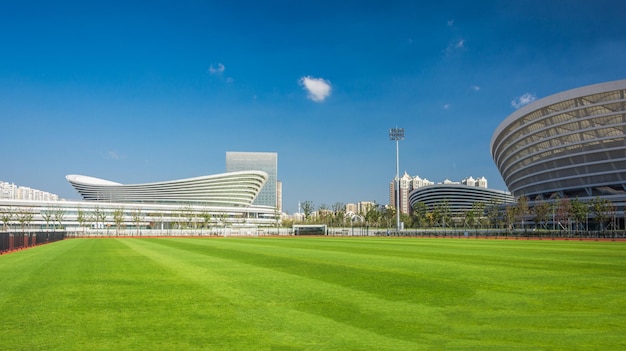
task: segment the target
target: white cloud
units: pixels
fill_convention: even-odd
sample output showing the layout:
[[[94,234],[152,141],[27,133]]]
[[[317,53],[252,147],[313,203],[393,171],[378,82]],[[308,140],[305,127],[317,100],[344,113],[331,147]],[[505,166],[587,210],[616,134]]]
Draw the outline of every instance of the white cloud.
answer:
[[[223,73],[225,70],[225,66],[221,63],[216,64],[218,65],[211,65],[209,68],[209,73],[213,75],[215,75]]]
[[[441,107],[445,110],[448,110],[452,107],[451,106],[450,104],[446,104]]]
[[[475,91],[479,91],[481,89],[480,86],[476,85],[472,85],[474,86],[471,86],[471,89]]]
[[[309,99],[315,102],[321,102],[325,100],[330,94],[332,89],[330,82],[324,79],[320,78],[315,78],[308,76],[300,78],[299,82],[307,92]]]
[[[450,56],[456,53],[457,52],[461,52],[465,50],[465,39],[459,39],[449,43],[445,50],[443,51],[446,56]]]
[[[123,158],[118,152],[114,151],[108,151],[106,157],[106,159],[117,160],[119,160]]]
[[[535,94],[527,93],[526,93],[521,96],[518,97],[511,101],[511,105],[516,109],[518,109],[525,105],[526,105],[536,100],[536,98]]]

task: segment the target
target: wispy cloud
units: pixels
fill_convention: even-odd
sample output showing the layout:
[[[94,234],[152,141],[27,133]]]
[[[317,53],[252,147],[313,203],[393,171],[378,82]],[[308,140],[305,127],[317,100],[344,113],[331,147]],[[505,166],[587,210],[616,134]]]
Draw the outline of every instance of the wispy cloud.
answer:
[[[470,88],[475,91],[480,91],[481,87],[477,85],[472,85]]]
[[[219,63],[215,65],[212,64],[209,68],[208,70],[211,75],[218,75],[222,74],[225,70],[225,66],[221,63]]]
[[[107,159],[114,160],[119,160],[123,158],[118,152],[114,151],[108,151],[105,158]]]
[[[449,104],[445,104],[442,106],[443,110],[449,110],[451,107],[451,105]]]
[[[465,43],[465,39],[460,38],[449,43],[445,50],[443,51],[446,56],[450,56],[456,53],[456,52],[460,52],[466,49]]]
[[[322,78],[315,78],[308,76],[304,76],[299,81],[300,85],[307,91],[307,97],[311,100],[315,102],[323,102],[331,94],[332,88],[330,82]]]
[[[452,26],[454,25],[454,20],[452,19],[447,21],[447,25],[451,27]]]
[[[526,105],[536,100],[536,98],[535,94],[527,93],[526,93],[511,101],[511,105],[516,109],[518,109],[525,105]]]

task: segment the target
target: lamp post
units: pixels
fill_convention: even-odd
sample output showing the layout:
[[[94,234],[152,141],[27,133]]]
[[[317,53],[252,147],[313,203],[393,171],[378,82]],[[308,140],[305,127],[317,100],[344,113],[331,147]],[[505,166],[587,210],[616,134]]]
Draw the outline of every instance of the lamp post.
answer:
[[[394,181],[394,185],[395,191],[397,188],[396,197],[396,206],[397,220],[396,218],[397,231],[401,230],[400,229],[400,190],[399,167],[399,141],[404,139],[404,128],[396,128],[398,127],[389,129],[389,136],[390,140],[396,141],[396,176]]]

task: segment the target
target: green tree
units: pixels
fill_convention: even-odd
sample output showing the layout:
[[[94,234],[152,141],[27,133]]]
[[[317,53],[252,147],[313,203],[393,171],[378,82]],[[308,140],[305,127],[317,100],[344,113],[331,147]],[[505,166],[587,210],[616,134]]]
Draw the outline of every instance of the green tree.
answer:
[[[63,229],[62,228],[62,224],[65,217],[66,211],[62,208],[57,208],[54,212],[54,219],[58,224],[59,228]]]
[[[414,225],[413,221],[413,217],[408,214],[402,212],[400,218],[402,223],[404,223],[406,229],[407,228],[412,228]]]
[[[189,228],[195,228],[195,218],[196,218],[195,214],[191,205],[187,205],[183,207],[181,215],[186,219],[185,227]]]
[[[516,206],[512,204],[509,204],[505,206],[504,217],[507,228],[507,234],[510,234],[511,230],[515,229],[514,228],[515,219],[517,215],[517,206]]]
[[[318,208],[318,217],[322,224],[330,225],[330,221],[332,220],[332,216],[331,212],[326,204],[322,203]]]
[[[308,201],[308,200],[301,203],[301,208],[304,214],[304,216],[305,222],[309,220],[314,210],[314,206],[312,201]]]
[[[204,228],[208,230],[212,219],[212,214],[207,211],[203,211],[200,215],[203,221],[203,224]]]
[[[386,223],[386,227],[388,228],[392,227],[391,223],[396,217],[396,211],[394,207],[390,206],[386,206],[383,212],[383,219]]]
[[[476,219],[476,223],[480,226],[482,227],[482,220],[485,216],[485,203],[483,202],[476,202],[472,204],[472,209],[474,213]]]
[[[113,212],[112,217],[113,215],[113,220],[115,224],[116,228],[116,236],[119,236],[119,231],[123,222],[124,218],[124,208],[122,207],[120,208],[116,208]]]
[[[32,209],[26,208],[19,210],[17,214],[17,219],[20,224],[21,227],[23,232],[25,231],[25,228],[29,226],[32,221],[34,217],[34,215]]]
[[[9,225],[14,216],[14,210],[10,207],[1,207],[0,210],[0,218],[2,221],[4,225],[4,230],[8,232],[9,226]]]
[[[81,227],[84,235],[84,228],[87,218],[86,220],[86,215],[84,210],[80,207],[78,207],[77,212],[77,222],[79,223],[79,227]]]
[[[99,229],[104,226],[107,216],[105,211],[103,210],[98,206],[96,206],[93,213],[93,220],[94,218],[96,228]],[[102,226],[99,225],[102,224]]]
[[[433,212],[437,215],[435,215],[437,222],[442,226],[440,227],[446,228],[447,226],[451,226],[452,223],[450,213],[450,206],[448,200],[444,200],[436,205]]]
[[[463,223],[464,221],[464,227],[469,228],[473,228],[475,224],[476,218],[476,217],[475,213],[473,209],[469,209],[465,211],[464,216]]]
[[[517,200],[517,206],[516,204],[515,214],[519,222],[521,223],[522,229],[525,229],[525,218],[529,213],[528,199],[525,195],[521,195]]]
[[[346,211],[345,210],[345,204],[344,204],[340,202],[336,202],[332,207],[333,217],[334,226],[341,226],[344,224]]]
[[[498,220],[500,216],[500,203],[497,201],[492,199],[487,207],[487,217],[489,221],[491,228],[497,228]]]
[[[571,201],[566,197],[561,198],[557,198],[555,202],[556,206],[556,221],[560,228],[564,230],[569,231],[569,219],[571,211]]]
[[[577,197],[571,201],[571,208],[572,214],[574,218],[576,230],[578,232],[580,228],[580,225],[585,223],[588,215],[589,208],[587,204],[581,201]]]
[[[365,215],[366,223],[378,227],[380,222],[381,214],[379,210],[379,206],[375,204],[372,206],[368,207],[367,211]]]
[[[138,235],[141,236],[140,225],[143,218],[143,215],[140,209],[137,209],[132,212],[132,217],[134,225],[135,223],[136,230]]]
[[[596,197],[595,199],[591,201],[591,210],[594,217],[598,225],[600,231],[604,233],[607,224],[609,219],[610,203],[607,199],[601,199],[600,197]]]
[[[419,227],[423,227],[428,225],[427,217],[428,209],[427,205],[423,202],[416,202],[414,208],[413,207],[413,212],[415,219],[415,224]]]
[[[49,209],[42,209],[40,212],[40,214],[46,223],[46,230],[49,230],[49,225],[52,220],[53,220],[54,212],[48,208]]]
[[[542,199],[539,195],[535,200],[535,204],[532,210],[535,217],[535,223],[542,226],[544,229],[546,224],[550,210],[550,204],[546,201],[542,201]]]

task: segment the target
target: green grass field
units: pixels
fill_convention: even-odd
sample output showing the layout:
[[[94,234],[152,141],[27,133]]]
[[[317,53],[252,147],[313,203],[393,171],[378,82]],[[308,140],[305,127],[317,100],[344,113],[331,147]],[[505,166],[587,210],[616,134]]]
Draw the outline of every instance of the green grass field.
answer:
[[[223,350],[446,350],[462,349],[495,350],[561,349],[565,350],[626,349],[626,242],[609,242],[443,239],[355,238],[289,238],[135,239],[72,239],[0,256],[0,350],[179,350],[200,349]]]

